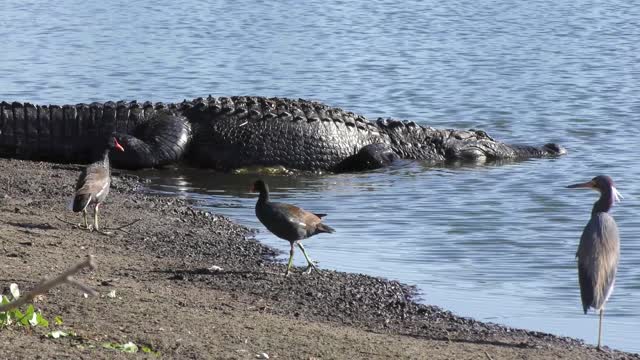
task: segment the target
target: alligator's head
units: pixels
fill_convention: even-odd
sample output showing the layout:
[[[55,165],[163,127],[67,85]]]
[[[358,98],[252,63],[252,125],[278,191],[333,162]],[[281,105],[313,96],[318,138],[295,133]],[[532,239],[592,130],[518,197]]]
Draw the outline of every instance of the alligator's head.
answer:
[[[463,160],[489,160],[512,159],[519,159],[543,157],[552,157],[566,154],[566,149],[560,145],[555,143],[548,143],[539,147],[527,145],[508,144],[497,141],[491,138],[485,133],[480,131],[476,131],[474,136],[470,136],[464,139],[448,139],[444,141],[445,157],[448,161],[456,159]]]
[[[556,143],[547,143],[541,147],[537,147],[526,145],[510,145],[518,155],[520,157],[547,157],[558,156],[566,154],[567,152],[566,148]]]
[[[540,147],[524,145],[517,145],[505,144],[490,137],[486,132],[479,130],[466,130],[438,129],[420,126],[412,122],[406,122],[378,119],[377,125],[383,133],[387,134],[393,150],[402,158],[417,159],[424,159],[440,161],[481,161],[507,159],[520,159],[536,157],[549,157],[562,155],[566,153],[566,148],[552,142]]]

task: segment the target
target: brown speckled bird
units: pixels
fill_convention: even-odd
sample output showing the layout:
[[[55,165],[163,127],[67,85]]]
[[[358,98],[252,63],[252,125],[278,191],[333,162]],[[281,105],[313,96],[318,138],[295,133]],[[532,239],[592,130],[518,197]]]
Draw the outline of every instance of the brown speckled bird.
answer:
[[[99,231],[98,214],[100,205],[106,198],[109,192],[111,180],[111,174],[109,158],[109,153],[111,149],[115,149],[119,151],[124,151],[124,149],[118,142],[117,137],[110,137],[102,152],[97,159],[83,170],[78,179],[73,204],[73,212],[83,212],[84,228]],[[94,204],[94,220],[93,227],[89,226],[87,219],[87,207]]]
[[[257,180],[254,184],[252,190],[260,193],[255,209],[257,217],[266,228],[275,235],[290,242],[290,254],[286,271],[285,276],[289,275],[293,260],[294,250],[294,246],[297,244],[304,256],[308,264],[305,273],[309,272],[313,269],[317,269],[315,265],[308,256],[301,242],[300,241],[320,233],[334,233],[334,229],[322,223],[321,218],[327,214],[315,214],[293,205],[289,204],[270,201],[268,186],[261,180]]]

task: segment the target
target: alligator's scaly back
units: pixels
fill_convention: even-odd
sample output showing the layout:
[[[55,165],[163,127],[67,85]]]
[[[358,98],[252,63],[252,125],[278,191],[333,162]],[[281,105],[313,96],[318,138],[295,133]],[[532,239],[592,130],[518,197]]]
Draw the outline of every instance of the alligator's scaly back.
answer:
[[[176,111],[176,105],[171,105],[130,102],[113,102],[55,106],[57,105],[43,106],[17,102],[9,103],[3,101],[0,105],[0,153],[4,156],[33,159],[41,159],[65,162],[85,162],[89,160],[93,144],[100,142],[111,133],[115,132],[126,149],[126,155],[112,155],[115,166],[135,168],[157,166],[179,160],[185,152],[190,136],[190,124]]]
[[[255,97],[227,97],[217,98],[210,97],[206,99],[197,99],[192,102],[183,103],[183,111],[192,122],[194,135],[190,159],[202,166],[224,169],[230,169],[255,165],[269,166],[278,165],[293,169],[317,171],[334,169],[344,159],[353,155],[366,145],[379,142],[388,142],[387,137],[379,133],[377,127],[361,116],[313,101]]]

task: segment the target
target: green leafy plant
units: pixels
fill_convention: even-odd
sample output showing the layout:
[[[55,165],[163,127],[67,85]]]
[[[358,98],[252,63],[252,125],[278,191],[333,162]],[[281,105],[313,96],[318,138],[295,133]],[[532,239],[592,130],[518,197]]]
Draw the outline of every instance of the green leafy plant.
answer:
[[[16,324],[14,325],[29,327],[29,326],[34,327],[39,326],[44,327],[48,327],[49,323],[41,314],[40,312],[36,310],[32,304],[29,304],[23,314],[18,307],[6,311],[0,312],[0,327],[6,327]],[[13,299],[12,301],[7,295],[2,295],[0,305],[5,305],[17,300],[20,296],[20,292],[17,284],[13,283],[10,286],[10,292]]]

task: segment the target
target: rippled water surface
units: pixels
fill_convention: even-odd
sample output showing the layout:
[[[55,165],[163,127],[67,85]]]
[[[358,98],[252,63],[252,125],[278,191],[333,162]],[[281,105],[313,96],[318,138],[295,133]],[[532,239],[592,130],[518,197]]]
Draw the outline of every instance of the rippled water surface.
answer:
[[[597,335],[597,316],[582,316],[574,257],[582,228],[587,221],[596,193],[566,190],[564,186],[605,172],[615,179],[625,199],[613,213],[621,229],[622,253],[616,289],[609,303],[604,328],[605,344],[640,353],[640,221],[638,215],[640,164],[638,146],[640,107],[640,7],[619,0],[559,2],[540,0],[516,3],[487,1],[374,1],[274,2],[252,1],[215,2],[185,1],[92,2],[65,0],[55,3],[6,0],[0,10],[0,38],[4,39],[0,62],[0,100],[45,103],[69,103],[126,99],[173,101],[205,95],[254,95],[299,97],[315,99],[372,117],[406,118],[436,127],[479,128],[504,141],[534,143],[557,141],[570,149],[567,157],[483,166],[432,167],[419,163],[403,163],[391,168],[367,173],[324,176],[267,177],[275,198],[295,203],[313,211],[330,213],[326,220],[338,232],[313,238],[305,246],[321,267],[379,275],[418,285],[423,300],[474,318],[582,338],[593,344]],[[203,206],[261,230],[252,212],[256,196],[246,192],[253,177],[181,169],[142,172],[153,180],[151,189],[202,200]],[[257,238],[284,251],[289,245],[262,230]]]

